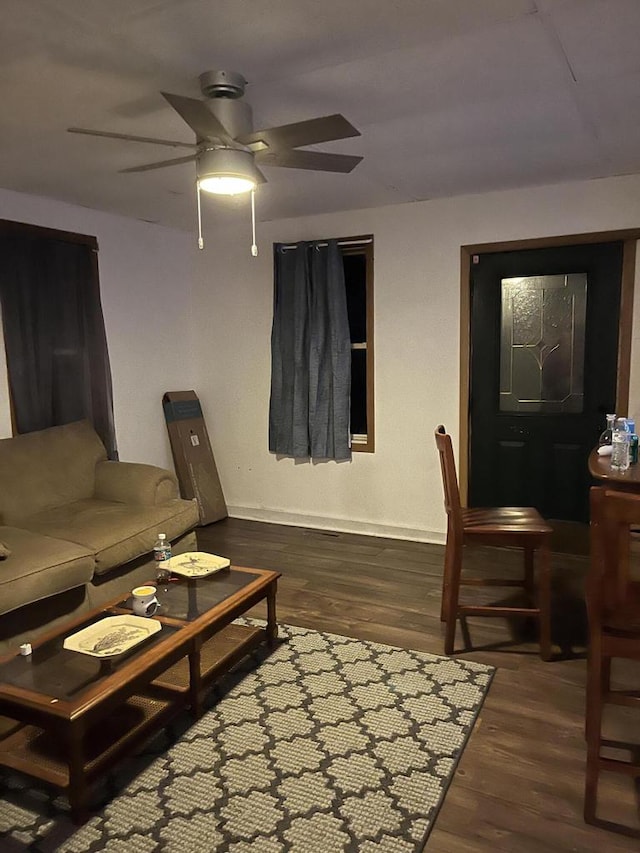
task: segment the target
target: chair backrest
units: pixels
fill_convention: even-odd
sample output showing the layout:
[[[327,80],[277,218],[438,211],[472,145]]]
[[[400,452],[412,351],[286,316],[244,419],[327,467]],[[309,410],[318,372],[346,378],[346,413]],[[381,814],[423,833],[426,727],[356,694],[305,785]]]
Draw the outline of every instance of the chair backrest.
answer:
[[[434,431],[437,449],[439,454],[443,483],[445,509],[449,518],[449,522],[456,528],[462,529],[462,518],[458,482],[451,438],[443,425],[439,425]]]
[[[640,494],[594,486],[590,493],[591,514],[590,535],[590,567],[586,587],[589,618],[592,623],[600,623],[626,609],[630,603],[629,595],[632,579],[632,546],[631,527],[640,527]]]

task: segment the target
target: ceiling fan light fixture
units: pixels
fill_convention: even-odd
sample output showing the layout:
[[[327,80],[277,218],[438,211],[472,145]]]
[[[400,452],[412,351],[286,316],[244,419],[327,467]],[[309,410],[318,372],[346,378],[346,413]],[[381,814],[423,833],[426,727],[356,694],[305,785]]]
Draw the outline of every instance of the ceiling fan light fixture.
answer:
[[[255,182],[247,178],[230,175],[217,175],[215,176],[209,176],[199,179],[199,183],[201,190],[214,194],[231,196],[244,193],[249,191],[255,187]]]
[[[247,192],[255,188],[257,183],[255,169],[251,152],[234,149],[222,148],[204,150],[198,157],[197,166],[198,185],[202,191],[223,195],[235,195]]]

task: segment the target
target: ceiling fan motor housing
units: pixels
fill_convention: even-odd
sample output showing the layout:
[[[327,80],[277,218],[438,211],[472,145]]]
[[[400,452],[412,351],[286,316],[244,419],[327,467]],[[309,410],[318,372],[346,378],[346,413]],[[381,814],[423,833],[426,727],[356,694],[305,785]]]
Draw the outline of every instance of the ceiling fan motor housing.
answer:
[[[237,72],[229,71],[208,71],[203,73],[199,76],[199,80],[202,93],[209,98],[227,98],[236,99],[242,97],[247,82],[243,75]]]

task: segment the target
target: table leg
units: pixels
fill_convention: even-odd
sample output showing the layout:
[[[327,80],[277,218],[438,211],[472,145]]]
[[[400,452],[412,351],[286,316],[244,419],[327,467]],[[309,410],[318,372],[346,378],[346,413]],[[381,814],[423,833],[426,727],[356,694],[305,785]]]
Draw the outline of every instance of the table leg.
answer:
[[[530,546],[525,546],[524,551],[524,568],[525,572],[524,577],[524,586],[528,601],[528,605],[531,607],[535,607],[535,585],[534,562],[534,549]]]
[[[267,639],[267,643],[270,648],[274,648],[278,634],[278,628],[276,618],[276,602],[277,580],[268,586],[267,595],[267,624],[266,629]]]
[[[66,731],[69,779],[68,788],[68,799],[71,811],[72,821],[76,824],[83,824],[89,817],[87,805],[88,795],[88,788],[85,773],[83,744],[84,734],[84,726],[78,724],[72,725]]]
[[[188,656],[189,662],[189,698],[191,713],[195,719],[199,719],[202,715],[202,687],[200,642],[198,641]]]

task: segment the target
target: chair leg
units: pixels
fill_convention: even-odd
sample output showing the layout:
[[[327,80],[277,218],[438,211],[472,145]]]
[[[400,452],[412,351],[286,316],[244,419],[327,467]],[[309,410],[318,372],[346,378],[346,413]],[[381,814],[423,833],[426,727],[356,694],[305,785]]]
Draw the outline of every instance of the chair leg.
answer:
[[[586,697],[585,730],[585,739],[588,743],[591,734],[590,727],[595,724],[599,726],[599,719],[596,715],[590,714],[589,710],[595,702],[602,704],[602,698],[610,689],[611,667],[611,658],[603,658],[599,649],[592,649],[592,643],[590,642],[587,653],[587,674]],[[592,656],[599,656],[599,660],[592,663]],[[591,676],[591,667],[595,675]],[[598,742],[600,737],[598,730]]]
[[[448,589],[449,585],[447,577],[447,558],[445,554],[445,559],[442,592],[441,597],[440,622],[446,622],[447,617],[446,608],[446,602],[448,593]]]
[[[598,763],[599,755],[594,746],[588,745],[587,750],[587,757],[585,781],[584,808],[583,815],[585,823],[596,824],[598,780]]]
[[[462,564],[462,543],[455,542],[452,537],[450,550],[451,556],[448,569],[449,573],[445,604],[445,639],[444,650],[446,655],[453,655],[458,614],[460,579]]]
[[[465,615],[461,615],[459,619],[460,623],[460,627],[462,635],[463,646],[463,650],[468,650],[472,648],[471,636],[470,633],[467,618]]]
[[[587,756],[585,778],[584,815],[584,821],[591,824],[596,822],[597,801],[602,715],[602,686],[607,677],[606,672],[610,667],[610,659],[603,660],[600,648],[592,648],[589,655],[587,673],[586,708],[585,716],[586,720]]]
[[[539,611],[539,637],[541,658],[546,661],[550,660],[552,655],[551,646],[551,567],[550,544],[548,539],[541,544],[539,551],[538,605]]]
[[[452,570],[451,564],[454,551],[454,544],[452,540],[453,535],[448,527],[447,534],[447,540],[445,548],[445,556],[443,572],[443,582],[441,602],[440,622],[447,622],[447,607],[448,591],[450,582],[450,578]]]

